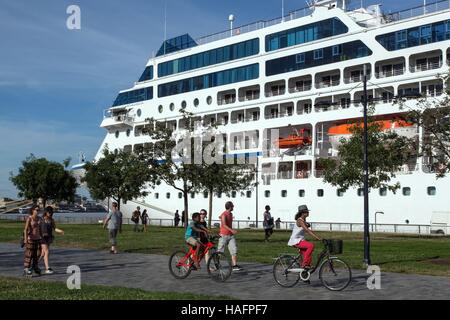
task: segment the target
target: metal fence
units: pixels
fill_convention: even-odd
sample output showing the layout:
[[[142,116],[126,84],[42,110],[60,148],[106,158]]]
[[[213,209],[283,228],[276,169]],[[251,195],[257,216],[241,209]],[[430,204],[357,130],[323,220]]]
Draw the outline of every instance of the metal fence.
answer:
[[[370,232],[388,233],[409,234],[418,234],[429,235],[431,231],[430,225],[396,224],[370,224]],[[316,231],[343,232],[364,232],[364,223],[346,223],[324,222],[310,222],[312,229]],[[55,216],[55,222],[62,224],[99,224],[103,223],[103,218],[99,217],[61,217]],[[262,221],[258,221],[258,227],[256,227],[256,221],[252,220],[235,220],[233,223],[233,228],[238,229],[263,229],[263,225]],[[170,227],[174,227],[175,223],[173,219],[149,219],[149,224],[153,226]],[[275,229],[280,230],[292,230],[295,224],[293,221],[283,221],[276,224]],[[0,220],[19,221],[25,221],[27,215],[15,215],[0,215]],[[124,224],[130,225],[134,224],[129,217],[123,220]],[[212,220],[212,226],[218,227],[220,224],[220,220]],[[182,227],[181,220],[178,226]]]

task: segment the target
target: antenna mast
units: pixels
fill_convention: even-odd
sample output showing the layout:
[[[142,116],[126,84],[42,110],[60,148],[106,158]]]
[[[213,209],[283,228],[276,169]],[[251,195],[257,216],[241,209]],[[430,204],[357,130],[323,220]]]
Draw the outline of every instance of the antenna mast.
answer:
[[[165,1],[164,6],[164,54],[166,54],[166,48],[167,32],[167,1]]]

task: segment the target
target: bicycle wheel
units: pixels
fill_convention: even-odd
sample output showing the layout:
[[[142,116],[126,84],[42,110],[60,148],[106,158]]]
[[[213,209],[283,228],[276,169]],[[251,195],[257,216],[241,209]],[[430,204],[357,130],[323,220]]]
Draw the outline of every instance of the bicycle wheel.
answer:
[[[187,253],[183,251],[178,251],[174,253],[173,253],[169,260],[169,269],[171,273],[175,278],[180,279],[184,279],[188,277],[191,272],[191,270],[192,262],[190,257],[187,257]]]
[[[322,263],[320,267],[319,273],[319,277],[323,285],[328,289],[332,291],[339,291],[343,290],[350,284],[352,277],[351,269],[346,262],[338,258],[329,258]]]
[[[299,282],[300,278],[300,273],[296,272],[290,272],[289,269],[296,268],[300,268],[300,261],[297,260],[295,256],[289,255],[285,255],[280,257],[275,261],[273,269],[273,275],[275,280],[280,286],[285,287],[293,287]]]
[[[225,282],[231,275],[232,271],[232,267],[230,259],[223,253],[219,252],[214,252],[209,259],[207,263],[207,269],[209,274],[213,280],[220,282]]]

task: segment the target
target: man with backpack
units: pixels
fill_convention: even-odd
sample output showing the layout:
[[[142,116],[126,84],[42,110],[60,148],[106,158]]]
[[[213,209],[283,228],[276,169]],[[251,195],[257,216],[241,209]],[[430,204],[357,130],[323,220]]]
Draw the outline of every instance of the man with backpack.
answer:
[[[264,216],[263,225],[265,232],[265,242],[269,242],[269,239],[270,237],[273,233],[274,224],[274,220],[271,215],[270,212],[271,209],[269,205],[268,204],[265,208]]]

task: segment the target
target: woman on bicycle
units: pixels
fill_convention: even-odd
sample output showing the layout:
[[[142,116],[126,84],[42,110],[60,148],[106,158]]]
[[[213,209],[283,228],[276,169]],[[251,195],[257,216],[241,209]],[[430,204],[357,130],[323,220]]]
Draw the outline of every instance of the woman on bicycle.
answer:
[[[305,240],[305,232],[313,237],[317,240],[321,241],[322,239],[309,229],[310,225],[306,221],[306,219],[309,215],[309,211],[306,205],[302,205],[298,207],[298,212],[295,216],[296,223],[292,232],[288,245],[298,248],[303,256],[302,268],[309,269],[311,268],[312,255],[314,250],[314,244]]]

